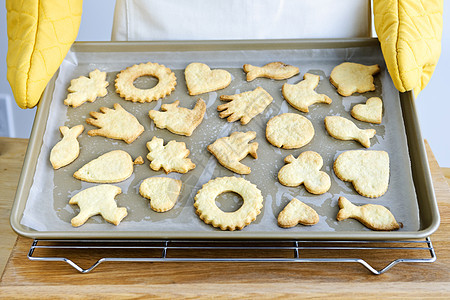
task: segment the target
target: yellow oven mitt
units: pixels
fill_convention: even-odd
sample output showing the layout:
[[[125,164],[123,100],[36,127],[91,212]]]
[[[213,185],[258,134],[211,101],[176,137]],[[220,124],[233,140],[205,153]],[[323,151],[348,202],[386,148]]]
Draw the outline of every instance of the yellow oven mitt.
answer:
[[[37,104],[48,82],[57,70],[75,39],[77,35],[81,19],[82,7],[82,0],[6,0],[8,44],[7,61],[7,78],[11,86],[17,104],[22,108],[32,108]]]
[[[373,4],[375,28],[379,39],[388,70],[397,89],[402,92],[414,90],[416,96],[428,83],[438,61],[441,50],[443,0],[374,0]]]

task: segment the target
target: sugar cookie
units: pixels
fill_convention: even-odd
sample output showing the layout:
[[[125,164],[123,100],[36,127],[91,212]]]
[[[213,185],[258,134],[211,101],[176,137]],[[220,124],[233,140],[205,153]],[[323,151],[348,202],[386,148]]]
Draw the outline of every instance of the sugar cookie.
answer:
[[[105,184],[103,185],[98,185],[84,190],[78,193],[70,199],[69,204],[75,204],[79,206],[80,210],[79,214],[71,220],[72,226],[77,227],[82,225],[92,216],[99,214],[107,221],[118,226],[122,219],[127,216],[127,209],[124,207],[118,207],[114,199],[116,195],[121,194],[121,189],[113,185]]]
[[[306,118],[298,114],[292,113],[285,113],[274,117],[269,120],[266,126],[266,139],[273,145],[280,148],[289,149],[299,148],[304,146],[310,142],[314,136],[314,128],[311,122]]]
[[[165,212],[173,208],[175,204],[180,193],[182,184],[181,180],[171,178],[163,177],[151,177],[144,180],[141,184],[139,190],[140,195],[150,200],[151,209],[157,212]]]
[[[123,98],[130,101],[143,103],[157,100],[171,94],[171,93],[175,88],[176,84],[176,76],[170,69],[157,63],[148,62],[137,65],[134,65],[125,69],[118,73],[115,82],[116,92]],[[134,82],[137,78],[148,75],[158,78],[157,85],[149,89],[141,89],[134,86]]]
[[[178,100],[171,104],[163,104],[161,107],[162,112],[154,110],[149,110],[149,116],[154,122],[157,127],[162,129],[166,128],[173,133],[187,136],[191,136],[196,127],[202,122],[206,109],[206,104],[202,99],[198,99],[198,100],[195,106],[192,110],[182,107],[178,107],[179,103]]]
[[[188,89],[189,95],[196,95],[222,89],[226,87],[230,84],[232,79],[230,73],[224,70],[219,69],[211,70],[209,66],[205,64],[201,63],[192,63],[187,66],[185,70],[185,74],[186,84]]]
[[[190,170],[195,168],[195,164],[188,158],[190,151],[186,147],[185,142],[177,142],[174,140],[172,140],[164,146],[164,140],[155,136],[154,136],[152,140],[146,143],[146,145],[149,151],[147,158],[151,161],[150,168],[156,171],[160,170],[162,168],[167,173],[171,172],[186,173]]]
[[[375,86],[373,82],[373,75],[377,74],[380,70],[380,68],[377,64],[368,66],[356,63],[348,62],[344,62],[333,69],[330,76],[330,82],[336,87],[339,94],[343,96],[349,96],[356,92],[361,93],[375,90]]]
[[[67,97],[64,101],[64,104],[68,106],[77,107],[86,102],[86,101],[93,102],[99,97],[103,97],[108,93],[106,88],[109,84],[106,80],[106,72],[102,72],[97,69],[89,73],[89,78],[84,76],[80,76],[79,78],[71,80],[71,83],[68,89],[69,93]]]
[[[315,194],[322,194],[328,191],[331,186],[331,181],[329,175],[322,171],[320,171],[323,165],[323,159],[317,152],[311,151],[305,151],[299,155],[296,160],[292,155],[287,156],[284,161],[287,165],[283,166],[278,173],[278,178],[280,183],[286,186],[295,187],[304,184],[304,185],[308,192]]]
[[[313,90],[318,86],[320,80],[320,76],[312,74],[306,73],[303,78],[304,80],[294,85],[285,83],[282,87],[282,92],[283,96],[287,101],[291,105],[295,108],[303,112],[309,112],[309,106],[315,103],[324,103],[328,104],[332,103],[331,98],[324,94],[319,94]]]
[[[279,80],[287,79],[294,76],[299,73],[299,68],[279,62],[274,62],[266,64],[262,67],[259,67],[248,64],[243,64],[243,70],[247,73],[246,80],[251,81],[259,77],[264,77],[272,79]]]
[[[263,196],[257,186],[242,178],[232,177],[222,177],[211,180],[203,185],[195,197],[194,205],[199,216],[206,224],[210,224],[215,227],[220,227],[221,230],[240,230],[255,220],[260,213],[263,206]],[[218,208],[215,202],[216,197],[225,192],[234,192],[240,195],[243,200],[243,205],[237,210],[233,212],[225,212]]]
[[[388,153],[384,151],[366,150],[352,150],[341,153],[334,162],[334,171],[338,178],[342,180],[351,182],[358,193],[363,196],[373,198],[382,196],[388,190],[389,176],[389,157]]]
[[[251,119],[260,113],[273,101],[273,97],[261,87],[257,87],[255,90],[233,95],[221,95],[220,98],[223,101],[231,101],[229,102],[218,106],[216,110],[221,111],[219,115],[220,118],[227,118],[227,122],[232,122],[236,121],[240,119],[241,124],[244,125],[248,123]]]
[[[392,213],[385,207],[380,205],[368,204],[360,206],[353,205],[347,198],[340,196],[338,202],[340,209],[337,215],[337,220],[340,221],[350,218],[354,218],[370,229],[384,231],[396,230],[400,228],[400,224],[396,221]]]
[[[78,125],[69,129],[68,127],[64,126],[58,127],[63,137],[52,149],[50,155],[50,161],[54,169],[58,169],[71,163],[78,157],[80,150],[79,144],[77,138],[84,130],[84,125]]]
[[[124,181],[132,175],[133,171],[133,164],[143,164],[143,157],[138,157],[134,162],[129,154],[122,150],[114,150],[100,156],[86,164],[74,173],[73,176],[78,179],[84,181],[98,183],[114,183]]]
[[[319,223],[319,217],[316,211],[296,198],[293,198],[285,207],[279,214],[277,220],[279,226],[284,228],[288,228],[296,226],[297,224],[308,225],[313,225]]]
[[[382,100],[378,97],[372,97],[367,100],[365,104],[358,104],[353,107],[351,111],[351,115],[356,119],[362,121],[376,124],[380,124],[382,120],[382,110],[383,104]]]
[[[370,146],[370,140],[377,132],[373,129],[365,129],[367,130],[360,129],[351,121],[345,118],[338,116],[327,116],[324,121],[327,132],[333,137],[337,139],[344,140],[353,140],[357,141],[367,148],[371,147]]]
[[[93,118],[86,119],[86,123],[98,127],[99,129],[88,130],[88,135],[93,136],[103,136],[108,138],[119,139],[124,141],[129,144],[133,142],[144,130],[144,128],[134,116],[126,111],[120,104],[116,103],[114,105],[114,109],[110,109],[105,107],[100,108],[101,113],[93,111],[89,113]]]
[[[221,165],[238,174],[250,174],[251,168],[239,162],[249,154],[256,159],[257,157],[258,142],[249,143],[249,141],[256,138],[256,132],[252,131],[247,132],[234,132],[228,137],[223,137],[218,139],[212,144],[207,147],[207,150],[213,154],[218,160]]]

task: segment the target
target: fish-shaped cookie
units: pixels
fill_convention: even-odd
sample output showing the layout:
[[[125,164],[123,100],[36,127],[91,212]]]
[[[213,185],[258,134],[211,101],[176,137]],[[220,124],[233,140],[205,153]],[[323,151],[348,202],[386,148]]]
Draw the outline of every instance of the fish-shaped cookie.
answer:
[[[327,116],[325,119],[325,125],[326,129],[331,136],[337,139],[344,140],[353,140],[357,141],[367,148],[371,147],[370,146],[370,140],[377,132],[373,129],[365,129],[367,130],[359,129],[351,120],[338,116]]]
[[[338,202],[340,209],[337,215],[337,220],[340,221],[350,218],[353,218],[359,221],[367,227],[374,230],[379,230],[383,231],[396,230],[400,228],[400,224],[396,221],[392,213],[385,207],[380,205],[368,204],[360,206],[353,205],[347,198],[340,196]]]
[[[77,138],[84,130],[84,125],[78,125],[70,128],[66,126],[62,126],[59,128],[61,133],[63,136],[62,140],[57,143],[52,149],[50,155],[50,161],[54,169],[58,169],[71,163],[78,157],[80,150],[79,144]]]
[[[243,69],[247,74],[246,81],[251,81],[259,77],[264,77],[279,80],[287,79],[294,76],[299,73],[299,68],[291,65],[285,64],[281,62],[273,62],[267,64],[262,67],[259,67],[248,64],[244,64]]]

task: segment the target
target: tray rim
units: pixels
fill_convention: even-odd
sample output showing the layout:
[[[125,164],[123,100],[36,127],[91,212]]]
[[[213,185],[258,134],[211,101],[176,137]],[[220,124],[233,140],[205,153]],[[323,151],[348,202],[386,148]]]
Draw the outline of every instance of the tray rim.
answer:
[[[18,234],[25,237],[37,239],[187,239],[227,239],[284,240],[289,239],[320,240],[394,240],[426,238],[439,228],[440,218],[423,140],[414,103],[414,97],[413,92],[399,93],[404,119],[406,114],[408,121],[404,121],[407,134],[409,156],[415,161],[411,165],[415,187],[420,186],[420,192],[417,196],[421,223],[426,222],[423,229],[416,231],[349,231],[279,232],[263,231],[257,232],[235,231],[172,231],[168,232],[144,231],[36,231],[19,224],[29,195],[26,186],[31,186],[41,145],[46,126],[52,95],[59,69],[49,82],[39,102],[16,193],[10,216],[10,223],[13,230]],[[126,42],[75,42],[70,51],[86,52],[96,48],[102,52],[135,49],[131,52],[184,51],[229,50],[288,49],[331,48],[343,48],[380,45],[376,38],[356,38],[354,39],[310,39],[276,40],[176,41]]]

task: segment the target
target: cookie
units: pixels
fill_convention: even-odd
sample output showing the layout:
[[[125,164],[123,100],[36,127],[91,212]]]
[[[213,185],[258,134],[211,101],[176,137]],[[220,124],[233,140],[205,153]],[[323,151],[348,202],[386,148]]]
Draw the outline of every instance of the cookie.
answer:
[[[372,65],[368,66],[361,64],[349,62],[344,62],[333,69],[330,76],[330,82],[336,87],[339,94],[343,96],[349,96],[356,92],[361,93],[375,90],[374,79],[373,75],[377,74],[380,70],[379,65]]]
[[[248,132],[234,132],[228,137],[223,137],[218,139],[212,144],[207,147],[207,150],[215,156],[221,165],[238,174],[250,174],[251,168],[239,162],[249,154],[256,159],[257,155],[258,143],[254,142],[249,144],[249,141],[256,138],[256,132],[252,131]]]
[[[272,79],[279,80],[287,79],[294,76],[299,73],[299,68],[279,62],[273,62],[267,64],[262,67],[259,67],[248,64],[243,64],[243,70],[247,73],[246,78],[247,81],[251,81],[259,77],[264,77]]]
[[[334,171],[338,178],[344,181],[352,182],[355,189],[360,195],[371,198],[380,197],[387,191],[389,182],[389,157],[388,153],[384,151],[366,150],[352,150],[341,153],[334,162]]]
[[[296,226],[297,224],[308,225],[313,225],[319,223],[319,217],[316,211],[296,198],[293,198],[285,207],[279,214],[277,220],[279,226],[284,228],[288,228]]]
[[[263,206],[263,196],[257,186],[242,178],[232,177],[220,177],[212,180],[203,185],[196,195],[194,205],[197,214],[206,224],[210,224],[215,227],[218,227],[222,230],[228,230],[232,231],[237,229],[239,230],[253,222],[260,213]],[[225,212],[218,208],[215,202],[216,197],[225,192],[234,192],[240,195],[243,201],[243,205],[237,210],[233,212]]]
[[[282,92],[283,96],[291,106],[305,113],[309,112],[309,106],[315,103],[324,103],[328,104],[332,103],[331,98],[324,94],[319,94],[313,90],[318,86],[320,80],[320,76],[312,74],[306,73],[303,78],[304,80],[296,84],[289,84],[285,83],[282,87]]]
[[[98,97],[102,97],[106,96],[107,92],[106,88],[109,84],[106,80],[106,72],[102,72],[97,69],[89,73],[89,78],[84,76],[80,76],[79,78],[71,80],[68,90],[70,92],[67,97],[64,101],[64,104],[68,106],[77,107],[81,105],[87,101],[94,102]]]
[[[177,83],[175,74],[168,68],[157,63],[148,62],[137,65],[134,65],[125,69],[118,73],[115,82],[116,91],[123,99],[135,102],[139,102],[141,103],[155,101],[168,95],[174,90]],[[141,89],[134,86],[134,81],[141,76],[148,76],[156,77],[158,81],[157,85],[148,89]]]
[[[188,89],[189,95],[196,95],[222,89],[228,86],[231,82],[232,78],[230,73],[224,70],[219,69],[211,70],[209,66],[205,64],[201,63],[191,63],[186,67],[185,72],[185,76],[186,84]]]
[[[141,184],[139,190],[140,195],[150,200],[151,209],[157,212],[165,212],[173,208],[175,204],[180,193],[182,184],[181,180],[174,179],[165,177],[151,177],[144,180]]]
[[[383,104],[382,100],[378,97],[372,97],[367,100],[365,104],[358,104],[353,107],[351,111],[351,115],[356,119],[362,121],[376,124],[380,124],[382,120],[382,116]]]
[[[120,104],[116,103],[114,105],[114,109],[110,109],[105,107],[100,108],[101,113],[93,111],[89,113],[93,118],[86,119],[86,123],[100,128],[98,129],[89,130],[87,135],[94,136],[104,136],[104,137],[122,140],[129,144],[133,142],[144,130],[144,128],[134,116],[126,111]]]
[[[162,129],[166,128],[173,133],[187,136],[191,136],[196,127],[202,122],[206,109],[206,104],[202,99],[198,99],[198,100],[195,106],[192,110],[182,107],[178,107],[179,103],[178,100],[171,104],[163,104],[161,107],[162,112],[154,110],[149,110],[149,116],[154,122],[157,127]]]
[[[364,225],[369,228],[373,230],[386,231],[396,230],[400,228],[400,224],[396,220],[392,213],[385,207],[380,205],[368,204],[360,206],[353,205],[347,198],[340,196],[338,202],[338,204],[340,209],[337,215],[337,220],[340,221],[350,218],[353,218],[359,221]]]
[[[114,150],[100,156],[86,164],[74,173],[73,176],[78,179],[83,181],[97,183],[114,183],[124,181],[132,175],[133,171],[133,165],[138,164],[143,164],[143,160],[142,157],[138,157],[134,162],[129,154],[122,150]]]
[[[292,113],[285,113],[274,117],[269,120],[266,126],[266,139],[274,146],[286,149],[293,149],[302,147],[309,143],[314,136],[314,128],[311,122],[306,118],[298,114]]]
[[[278,179],[280,183],[286,186],[295,187],[304,184],[307,191],[313,194],[322,194],[328,191],[331,186],[331,181],[329,175],[322,171],[320,171],[323,165],[323,159],[317,152],[311,151],[305,151],[299,155],[296,160],[291,154],[284,159],[286,165],[282,167],[278,173]]]
[[[146,143],[146,145],[149,151],[147,158],[151,161],[150,168],[156,171],[160,170],[161,168],[167,173],[171,172],[186,173],[190,170],[195,168],[195,164],[188,158],[190,151],[186,147],[185,142],[177,142],[174,140],[169,141],[164,147],[164,140],[155,136],[154,136],[152,140]]]
[[[359,129],[351,120],[338,116],[327,116],[324,121],[327,132],[333,137],[337,139],[344,140],[353,140],[357,141],[366,148],[370,148],[370,140],[377,132],[373,129],[365,129],[367,130]]]
[[[218,106],[216,110],[220,111],[219,118],[227,118],[227,122],[232,122],[236,121],[240,119],[241,124],[245,125],[254,117],[260,113],[273,101],[273,97],[261,87],[257,87],[255,90],[233,95],[221,95],[219,100],[226,101],[231,101],[229,102]]]
[[[99,214],[107,221],[118,226],[122,219],[127,216],[127,209],[124,207],[118,207],[114,199],[116,195],[121,194],[121,189],[113,185],[105,184],[103,185],[98,185],[84,190],[78,193],[70,199],[69,204],[75,205],[75,204],[79,206],[80,210],[79,214],[71,220],[72,226],[77,227],[82,225],[91,217]]]
[[[65,126],[58,127],[63,137],[52,149],[50,155],[50,161],[52,165],[55,170],[67,165],[74,161],[78,157],[80,150],[79,144],[77,138],[84,130],[84,125],[79,125],[69,128]]]

